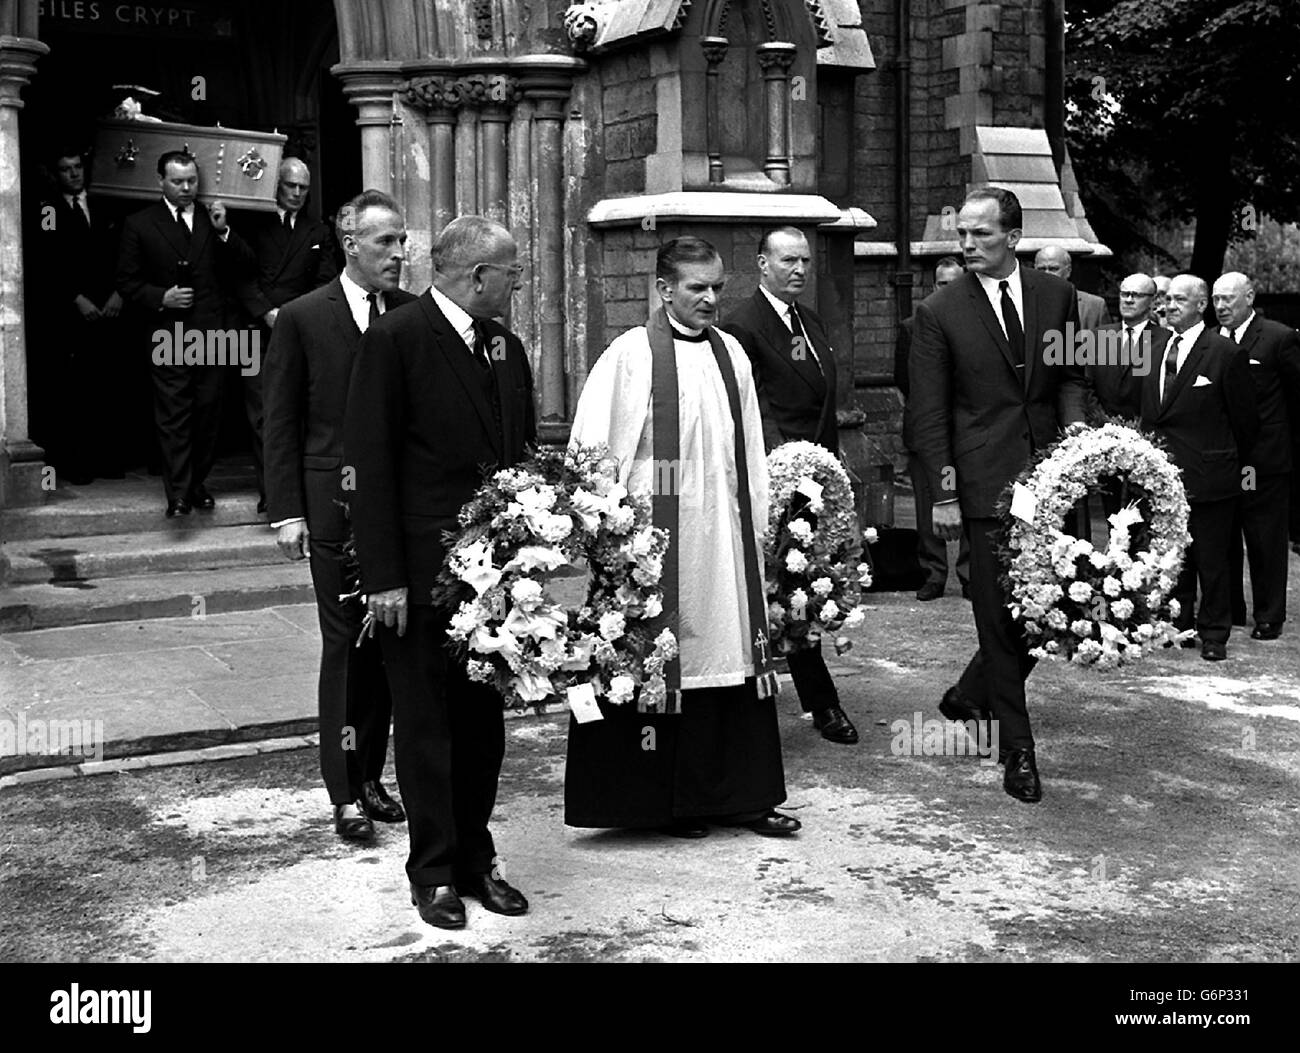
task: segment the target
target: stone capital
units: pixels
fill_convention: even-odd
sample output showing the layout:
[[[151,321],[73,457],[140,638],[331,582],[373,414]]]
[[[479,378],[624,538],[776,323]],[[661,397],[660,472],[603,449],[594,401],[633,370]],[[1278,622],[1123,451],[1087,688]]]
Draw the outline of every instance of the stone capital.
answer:
[[[21,92],[35,72],[36,60],[50,51],[47,44],[33,38],[2,36],[0,40],[0,105],[22,108]]]
[[[783,78],[791,68],[797,52],[797,47],[794,43],[778,42],[770,42],[757,45],[755,49],[756,57],[765,78],[770,79]]]
[[[700,44],[708,65],[711,68],[720,64],[723,60],[729,47],[729,40],[724,37],[701,37]]]

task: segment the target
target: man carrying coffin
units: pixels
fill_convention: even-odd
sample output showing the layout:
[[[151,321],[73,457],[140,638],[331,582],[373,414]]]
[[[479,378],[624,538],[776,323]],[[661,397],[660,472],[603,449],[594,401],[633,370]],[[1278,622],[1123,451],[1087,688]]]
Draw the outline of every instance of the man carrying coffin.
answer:
[[[657,255],[656,286],[663,304],[646,323],[616,338],[592,368],[575,413],[570,443],[583,446],[607,444],[621,483],[634,493],[653,494],[654,525],[669,531],[669,548],[664,560],[662,620],[679,641],[680,655],[667,669],[668,694],[661,708],[644,698],[623,707],[601,702],[602,720],[570,724],[565,788],[566,824],[577,827],[657,827],[676,837],[704,837],[710,821],[745,827],[765,836],[789,836],[801,823],[774,810],[786,797],[775,699],[777,684],[768,635],[761,546],[768,513],[768,481],[759,408],[748,358],[736,339],[713,328],[724,279],[723,263],[712,244],[691,236],[666,243]]]

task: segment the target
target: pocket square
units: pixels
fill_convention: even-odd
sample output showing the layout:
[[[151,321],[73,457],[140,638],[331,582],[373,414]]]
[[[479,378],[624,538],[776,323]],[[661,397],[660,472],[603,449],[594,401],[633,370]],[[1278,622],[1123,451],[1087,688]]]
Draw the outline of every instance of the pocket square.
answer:
[[[1253,366],[1257,366],[1262,365],[1262,361],[1255,359],[1248,359],[1249,365]]]
[[[1204,375],[1198,375],[1193,385],[1195,387],[1211,386],[1212,382]]]
[[[318,242],[310,247],[310,251],[320,250],[321,246]]]

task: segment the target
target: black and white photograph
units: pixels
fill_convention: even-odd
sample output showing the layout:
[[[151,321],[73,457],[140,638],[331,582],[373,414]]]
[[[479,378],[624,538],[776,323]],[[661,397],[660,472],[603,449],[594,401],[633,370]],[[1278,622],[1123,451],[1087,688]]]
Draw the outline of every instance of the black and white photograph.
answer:
[[[964,964],[958,985],[1023,984],[1032,1019],[1106,1036],[1156,1026],[1249,1030],[1283,1005],[1272,966],[1300,961],[1300,637],[1287,615],[1300,585],[1300,16],[1286,0],[169,0],[6,0],[0,17],[0,963],[42,965],[23,1011],[43,1026],[100,1024],[161,1037],[196,995],[172,964],[229,966],[229,993],[255,962],[294,976],[304,964],[872,963],[886,1000],[908,999],[909,965]],[[1017,982],[985,970],[1009,963],[1064,966]],[[377,973],[335,982],[344,1007]]]

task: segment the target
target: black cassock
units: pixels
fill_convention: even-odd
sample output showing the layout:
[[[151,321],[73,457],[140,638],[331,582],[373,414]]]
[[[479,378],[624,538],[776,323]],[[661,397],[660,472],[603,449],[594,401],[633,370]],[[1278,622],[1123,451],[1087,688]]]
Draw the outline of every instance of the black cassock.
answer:
[[[620,828],[659,827],[687,817],[727,817],[768,812],[786,798],[775,698],[758,699],[752,677],[741,685],[683,691],[680,714],[639,713],[634,706],[599,703],[604,720],[581,724],[571,717],[565,779],[565,824],[574,827]]]

